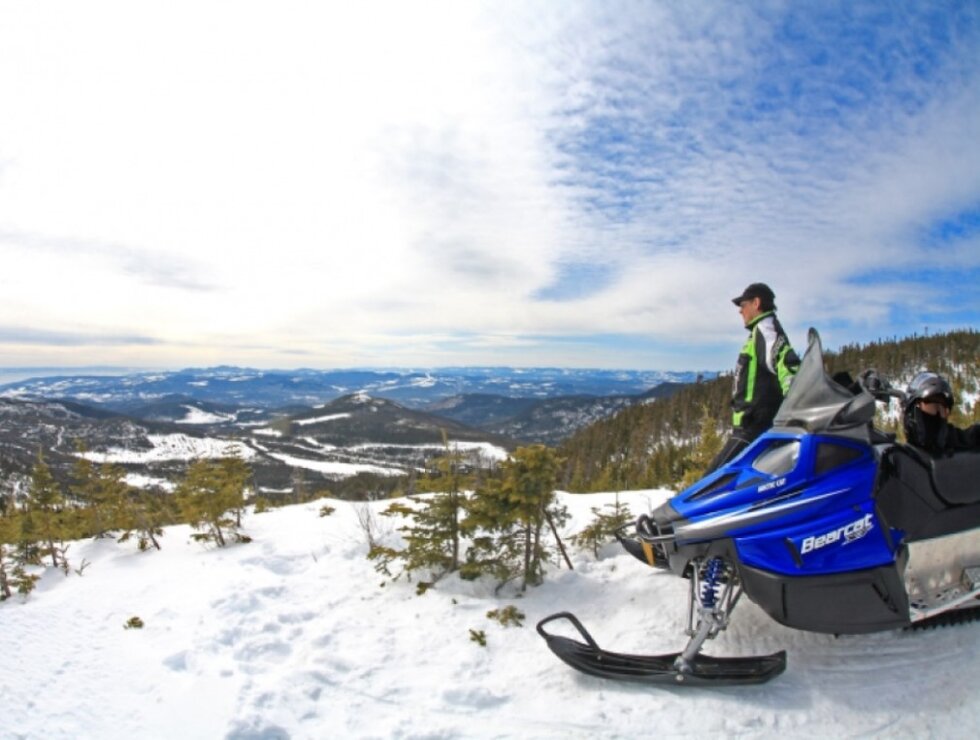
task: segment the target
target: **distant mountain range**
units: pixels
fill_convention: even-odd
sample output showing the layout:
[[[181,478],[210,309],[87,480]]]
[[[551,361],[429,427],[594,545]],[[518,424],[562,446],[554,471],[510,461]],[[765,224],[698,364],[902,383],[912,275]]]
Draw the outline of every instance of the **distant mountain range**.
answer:
[[[445,368],[434,370],[331,370],[263,371],[233,366],[165,372],[145,372],[116,375],[48,375],[0,385],[0,397],[28,400],[65,400],[143,420],[226,433],[244,425],[297,414],[348,395],[361,393],[395,402],[408,409],[433,414],[492,435],[517,441],[554,444],[580,428],[638,401],[666,395],[706,374],[618,370],[568,370],[548,368]]]
[[[567,396],[638,396],[664,383],[693,383],[699,375],[714,377],[714,373],[538,368],[444,368],[425,370],[263,370],[223,366],[212,368],[118,374],[50,374],[0,385],[0,395],[24,398],[56,398],[103,406],[126,414],[139,406],[173,396],[238,407],[249,405],[265,409],[315,405],[358,392],[393,400],[411,408],[420,408],[456,395],[483,394],[514,399],[540,399]],[[0,369],[0,377],[12,371]]]
[[[0,387],[0,489],[21,492],[40,449],[61,481],[68,481],[81,443],[92,460],[123,465],[133,485],[171,490],[191,459],[236,453],[248,458],[258,488],[278,493],[301,487],[336,490],[337,482],[366,474],[380,480],[408,474],[442,451],[444,436],[479,465],[501,457],[519,444],[533,442],[557,443],[581,428],[629,406],[673,393],[698,377],[693,373],[487,368],[442,369],[437,371],[321,371],[269,372],[219,366],[211,369],[117,375],[58,375],[21,380]]]

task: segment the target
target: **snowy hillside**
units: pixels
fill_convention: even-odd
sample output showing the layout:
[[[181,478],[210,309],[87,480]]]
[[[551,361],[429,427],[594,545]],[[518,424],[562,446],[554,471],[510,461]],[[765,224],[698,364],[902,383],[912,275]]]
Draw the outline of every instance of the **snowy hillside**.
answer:
[[[582,676],[555,659],[533,628],[538,619],[557,610],[574,610],[604,647],[627,652],[667,652],[683,646],[686,582],[647,568],[612,545],[597,563],[590,553],[575,552],[575,571],[559,570],[523,597],[494,591],[490,584],[447,579],[421,597],[403,580],[385,585],[365,556],[368,545],[358,517],[388,505],[321,501],[247,516],[245,528],[255,542],[218,550],[191,543],[187,526],[168,528],[161,551],[139,553],[134,546],[105,540],[74,543],[68,553],[75,569],[88,562],[81,576],[49,570],[26,603],[18,596],[0,604],[0,736],[7,738],[392,738],[632,738],[638,735],[741,737],[973,737],[980,731],[980,623],[927,632],[840,637],[794,632],[777,625],[744,599],[728,631],[707,646],[707,653],[724,655],[769,653],[785,647],[789,654],[787,673],[764,686],[707,690],[639,687]],[[562,496],[575,515],[566,532],[577,531],[591,519],[590,509],[612,500],[612,495]],[[512,604],[527,614],[523,628],[506,628],[487,618],[486,611]],[[636,515],[666,498],[666,491],[639,491],[621,495]],[[486,648],[469,640],[470,629],[486,631]],[[134,615],[144,620],[143,629],[123,628]],[[318,516],[325,502],[337,508],[331,516]]]

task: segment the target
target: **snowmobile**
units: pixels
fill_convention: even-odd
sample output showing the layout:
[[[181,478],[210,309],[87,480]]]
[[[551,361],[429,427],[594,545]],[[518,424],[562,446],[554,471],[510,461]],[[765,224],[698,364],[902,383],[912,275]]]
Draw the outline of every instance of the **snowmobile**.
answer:
[[[635,532],[618,536],[625,549],[647,565],[689,580],[687,644],[680,652],[662,655],[633,655],[603,650],[572,612],[555,613],[538,622],[537,629],[554,653],[573,668],[595,676],[639,682],[680,685],[736,685],[766,682],[786,670],[786,652],[747,657],[712,657],[701,652],[703,644],[726,629],[736,606],[744,595],[776,621],[791,628],[831,634],[858,634],[971,620],[980,617],[980,453],[966,452],[935,458],[873,427],[876,403],[904,397],[885,382],[854,382],[849,388],[826,374],[819,335],[811,328],[802,364],[776,415],[773,427],[747,447],[742,454],[630,525]],[[569,621],[573,638],[545,629]]]

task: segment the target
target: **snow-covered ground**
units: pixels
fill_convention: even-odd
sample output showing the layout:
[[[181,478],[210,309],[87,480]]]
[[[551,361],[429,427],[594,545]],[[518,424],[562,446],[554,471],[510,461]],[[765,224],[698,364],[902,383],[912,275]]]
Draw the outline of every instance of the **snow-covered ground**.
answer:
[[[340,461],[313,460],[275,452],[267,452],[269,456],[282,462],[292,468],[302,468],[312,470],[332,476],[348,477],[363,473],[368,473],[385,476],[396,476],[405,474],[404,469],[395,467],[386,467],[362,463],[351,463]]]
[[[337,413],[318,417],[301,419],[295,420],[295,423],[300,426],[323,423],[329,421],[346,418],[348,418],[352,415],[349,413]]]
[[[509,457],[509,453],[503,448],[488,442],[475,442],[450,440],[448,443],[449,449],[463,453],[472,452],[478,452],[484,459],[497,462],[505,460]],[[346,449],[357,451],[376,449],[417,450],[427,450],[442,453],[446,448],[441,444],[419,444],[409,445],[378,443],[363,443],[352,445]]]
[[[125,483],[137,489],[158,488],[172,493],[176,488],[176,484],[168,479],[135,473],[127,473],[124,477]]]
[[[254,450],[241,442],[208,438],[200,438],[182,434],[167,434],[165,435],[146,435],[153,446],[150,450],[131,450],[123,448],[112,448],[105,452],[87,451],[82,456],[96,463],[123,463],[134,464],[176,460],[192,460],[206,458],[218,458],[236,455],[247,461],[255,456]]]
[[[235,416],[230,414],[219,414],[203,410],[193,406],[183,406],[187,412],[186,416],[182,419],[176,421],[177,424],[197,425],[214,424],[222,423],[235,420]]]
[[[601,680],[576,673],[553,656],[533,628],[538,619],[558,610],[574,610],[603,646],[626,652],[664,652],[682,647],[686,582],[648,568],[611,545],[598,562],[586,551],[573,554],[575,570],[554,570],[544,584],[522,596],[495,592],[491,585],[448,578],[420,597],[406,581],[387,582],[373,570],[359,517],[388,505],[323,501],[247,516],[245,524],[253,543],[212,550],[190,541],[187,526],[168,528],[161,551],[139,553],[134,546],[105,540],[74,543],[69,552],[75,568],[88,562],[81,576],[48,570],[26,603],[18,596],[0,605],[0,736],[7,738],[421,738],[854,737],[975,737],[980,731],[980,623],[926,632],[841,637],[795,632],[777,625],[744,598],[728,631],[709,644],[706,652],[723,655],[769,653],[785,647],[790,657],[786,673],[763,686],[709,689],[652,688]],[[575,532],[591,519],[590,508],[612,500],[610,495],[563,496],[575,516],[566,531]],[[486,611],[512,604],[526,614],[525,626],[505,628],[487,618]],[[636,515],[667,497],[664,491],[621,493]],[[486,631],[486,648],[469,640],[470,629]],[[143,629],[123,628],[134,615],[144,620]],[[317,515],[325,502],[337,508],[331,517]]]

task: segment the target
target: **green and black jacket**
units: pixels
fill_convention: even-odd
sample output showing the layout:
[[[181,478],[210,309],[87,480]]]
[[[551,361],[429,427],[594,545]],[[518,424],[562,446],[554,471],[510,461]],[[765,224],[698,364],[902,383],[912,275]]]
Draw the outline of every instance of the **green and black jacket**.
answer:
[[[734,385],[732,401],[734,429],[761,432],[769,427],[800,364],[800,360],[792,348],[786,335],[773,311],[768,311],[755,318],[747,327],[750,334],[739,356],[734,376]]]

